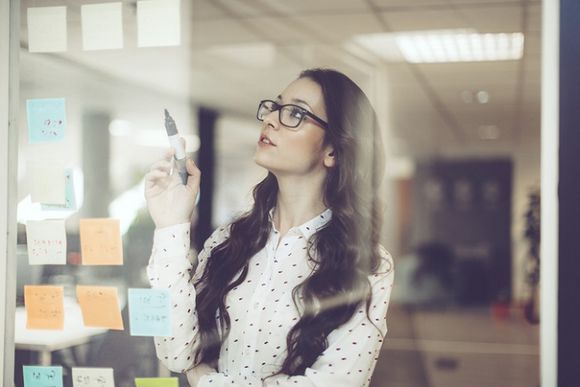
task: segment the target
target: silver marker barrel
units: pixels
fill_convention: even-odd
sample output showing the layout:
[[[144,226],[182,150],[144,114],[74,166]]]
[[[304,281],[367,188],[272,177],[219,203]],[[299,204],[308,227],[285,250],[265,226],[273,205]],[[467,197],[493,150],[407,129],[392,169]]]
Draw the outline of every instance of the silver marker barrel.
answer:
[[[187,169],[185,164],[186,160],[186,155],[185,151],[184,146],[180,138],[174,121],[172,117],[168,113],[167,109],[164,109],[165,119],[165,126],[166,130],[169,140],[171,146],[175,149],[175,153],[174,157],[176,162],[177,169],[180,176],[184,185],[188,184],[187,183],[188,175]]]

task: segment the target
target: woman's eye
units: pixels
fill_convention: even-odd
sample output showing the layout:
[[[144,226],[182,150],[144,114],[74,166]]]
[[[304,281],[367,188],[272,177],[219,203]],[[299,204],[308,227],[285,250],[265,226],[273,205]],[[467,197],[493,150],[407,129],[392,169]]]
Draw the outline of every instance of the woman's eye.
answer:
[[[293,107],[292,109],[291,107],[290,114],[291,116],[297,118],[302,118],[302,117],[304,114],[305,113],[301,110],[303,109]]]

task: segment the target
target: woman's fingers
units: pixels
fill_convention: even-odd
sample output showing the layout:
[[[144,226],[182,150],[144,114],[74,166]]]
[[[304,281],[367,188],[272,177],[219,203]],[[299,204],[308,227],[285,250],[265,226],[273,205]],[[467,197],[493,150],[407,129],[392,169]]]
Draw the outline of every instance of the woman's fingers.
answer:
[[[164,172],[168,175],[170,173],[173,166],[173,162],[165,159],[161,159],[163,160],[159,160],[152,165],[150,171],[159,170]]]
[[[153,170],[147,173],[145,179],[147,181],[151,181],[153,182],[160,179],[165,178],[169,175],[168,174],[162,170],[156,169],[157,170]]]
[[[173,147],[168,147],[164,153],[164,159],[168,161],[171,161],[175,153],[175,151]]]
[[[186,186],[192,194],[197,195],[199,188],[201,173],[191,158],[188,158],[186,162],[186,166],[188,174],[189,174]]]

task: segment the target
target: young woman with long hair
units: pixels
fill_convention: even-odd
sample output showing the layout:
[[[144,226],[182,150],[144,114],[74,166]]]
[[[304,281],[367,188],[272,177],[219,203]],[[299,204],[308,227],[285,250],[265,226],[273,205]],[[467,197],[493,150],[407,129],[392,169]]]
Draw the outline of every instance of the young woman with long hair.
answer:
[[[150,213],[156,225],[153,249],[147,269],[152,288],[170,289],[172,337],[154,337],[158,357],[171,370],[186,373],[191,386],[368,386],[387,330],[386,317],[394,276],[392,256],[379,244],[382,209],[379,198],[384,162],[381,136],[375,112],[363,91],[343,73],[328,69],[311,69],[302,72],[277,98],[259,102],[257,118],[262,123],[254,160],[268,171],[267,175],[253,190],[254,206],[230,224],[217,229],[207,241],[196,259],[189,249],[189,224],[199,187],[201,173],[190,158],[186,164],[190,175],[186,186],[181,183],[178,174],[172,172],[172,150],[167,151],[165,158],[155,163],[146,177],[145,195]]]

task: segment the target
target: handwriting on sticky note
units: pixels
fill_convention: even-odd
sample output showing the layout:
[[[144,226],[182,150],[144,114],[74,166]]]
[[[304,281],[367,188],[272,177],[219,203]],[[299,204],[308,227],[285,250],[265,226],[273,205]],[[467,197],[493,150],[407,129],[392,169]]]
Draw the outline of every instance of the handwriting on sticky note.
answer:
[[[62,141],[64,138],[66,123],[66,119],[65,98],[53,98],[51,99],[31,99],[26,101],[27,113],[27,118],[29,141],[31,144]]]
[[[65,170],[63,166],[46,162],[35,161],[28,164],[27,171],[30,187],[31,201],[48,204],[56,204],[61,205],[65,204]]]
[[[130,321],[130,334],[134,336],[171,336],[170,306],[170,292],[166,289],[129,289],[128,294]]]
[[[72,373],[73,387],[114,387],[114,377],[113,368],[72,368]]]
[[[42,221],[28,221],[26,225],[27,246],[28,250],[29,263],[33,265],[38,264],[66,264],[66,248],[67,250],[65,224],[64,220],[44,220]]]
[[[82,261],[83,265],[123,265],[123,260],[122,243],[120,231],[120,224],[118,219],[80,219],[80,234]]]
[[[73,170],[69,168],[65,170],[65,200],[64,204],[60,205],[56,204],[41,204],[42,211],[46,211],[59,210],[57,211],[66,210],[76,210],[76,202],[74,182]]]
[[[30,285],[25,285],[24,290],[25,306],[27,314],[27,329],[43,329],[62,330],[64,327],[64,315],[63,286],[40,285],[36,286]]]
[[[61,366],[23,366],[24,387],[63,387],[63,371]]]
[[[99,286],[88,286],[78,285],[76,289],[77,298],[80,305],[83,317],[84,325],[88,327],[99,327],[120,330],[124,329],[121,315],[119,305],[117,288],[113,287]]]
[[[178,387],[178,378],[135,378],[135,383],[136,387]]]

